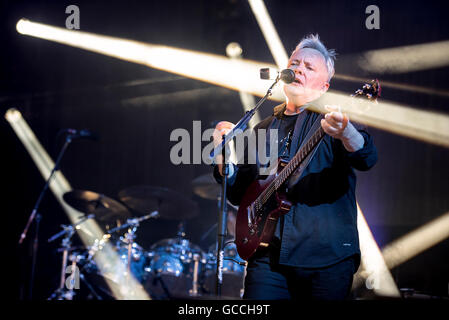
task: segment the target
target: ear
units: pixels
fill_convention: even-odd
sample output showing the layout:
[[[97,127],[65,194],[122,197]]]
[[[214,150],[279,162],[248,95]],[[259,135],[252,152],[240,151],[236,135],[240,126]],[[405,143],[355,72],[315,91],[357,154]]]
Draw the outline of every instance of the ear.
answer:
[[[325,82],[325,83],[322,88],[321,90],[321,94],[325,94],[323,93],[327,92],[328,89],[330,85],[328,82]]]

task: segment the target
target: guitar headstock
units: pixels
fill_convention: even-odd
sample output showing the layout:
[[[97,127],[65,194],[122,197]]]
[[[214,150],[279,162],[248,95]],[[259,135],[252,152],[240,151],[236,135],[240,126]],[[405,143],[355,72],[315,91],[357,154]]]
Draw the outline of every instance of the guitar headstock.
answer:
[[[369,82],[370,83],[365,83],[362,88],[357,90],[353,95],[350,96],[355,97],[364,97],[371,101],[377,101],[377,98],[380,97],[381,92],[381,88],[380,83],[378,79],[374,79]]]

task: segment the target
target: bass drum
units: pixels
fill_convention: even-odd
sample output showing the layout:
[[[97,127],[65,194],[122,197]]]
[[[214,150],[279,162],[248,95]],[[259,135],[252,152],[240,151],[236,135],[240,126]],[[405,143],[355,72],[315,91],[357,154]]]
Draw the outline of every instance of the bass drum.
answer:
[[[153,299],[170,299],[185,298],[199,295],[200,280],[204,271],[204,267],[206,263],[206,254],[202,251],[200,247],[189,242],[189,240],[181,238],[171,238],[161,240],[151,246],[148,255],[150,260],[149,267],[146,268],[147,274],[147,279],[143,285]]]
[[[221,290],[221,295],[224,297],[239,299],[243,297],[244,283],[244,279],[246,272],[246,268],[245,261],[239,257],[235,243],[233,242],[226,245],[224,249],[223,272],[223,280]],[[204,277],[203,288],[206,293],[215,294],[216,280],[217,256],[216,245],[209,246],[207,265]]]

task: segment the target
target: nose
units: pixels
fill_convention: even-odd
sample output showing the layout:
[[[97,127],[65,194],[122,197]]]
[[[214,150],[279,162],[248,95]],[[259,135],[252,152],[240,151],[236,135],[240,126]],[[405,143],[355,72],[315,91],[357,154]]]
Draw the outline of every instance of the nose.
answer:
[[[303,75],[304,73],[304,66],[305,68],[304,64],[301,63],[295,66],[293,66],[293,72],[294,70],[295,74],[298,74]]]

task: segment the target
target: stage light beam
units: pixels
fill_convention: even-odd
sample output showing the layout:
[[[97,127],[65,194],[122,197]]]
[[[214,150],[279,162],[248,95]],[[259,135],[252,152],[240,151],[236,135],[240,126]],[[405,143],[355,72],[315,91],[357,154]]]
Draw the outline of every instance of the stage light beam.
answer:
[[[357,202],[357,225],[360,241],[361,261],[361,265],[358,271],[354,276],[353,289],[357,288],[364,282],[365,286],[374,291],[377,295],[382,296],[399,297],[400,293],[388,268],[386,263],[376,242]]]
[[[256,100],[255,102],[254,96],[246,92],[239,90],[239,94],[242,105],[245,112],[251,110],[256,104]],[[231,59],[241,59],[243,51],[240,45],[236,42],[232,42],[227,45],[226,50],[227,55]],[[250,128],[253,128],[256,124],[260,122],[260,114],[258,110],[249,122],[248,124]]]
[[[448,238],[449,238],[449,212],[444,213],[444,214],[394,241],[385,246],[382,251],[385,260],[389,268],[391,269],[405,262],[426,250],[432,247]]]
[[[158,45],[147,44],[135,41],[99,35],[50,26],[26,20],[18,24],[18,29],[25,34],[49,40],[117,58],[214,84],[234,90],[246,92],[259,96],[264,96],[269,86],[267,82],[259,78],[259,68],[269,67],[277,69],[274,65],[243,59],[232,59],[222,56],[204,53]],[[445,114],[425,112],[391,103],[383,108],[371,108],[367,110],[362,110],[352,106],[346,94],[339,94],[335,91],[329,90],[323,97],[328,97],[332,104],[336,104],[335,98],[339,97],[343,111],[347,113],[351,119],[380,129],[436,144],[449,147],[449,117]],[[285,101],[281,86],[275,86],[271,99],[277,101]],[[322,106],[310,106],[311,110],[322,113],[326,112]]]
[[[267,44],[272,54],[277,66],[280,68],[286,67],[288,63],[288,56],[274,25],[266,7],[262,0],[248,0],[249,3],[254,15],[263,34]]]
[[[392,74],[401,73],[413,72],[444,67],[449,66],[449,41],[441,41],[436,42],[389,48],[367,51],[358,58],[358,66],[364,70],[377,74],[388,73]]]

